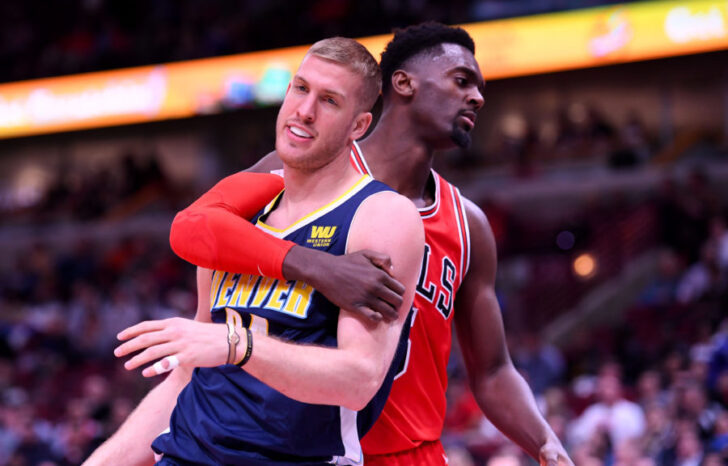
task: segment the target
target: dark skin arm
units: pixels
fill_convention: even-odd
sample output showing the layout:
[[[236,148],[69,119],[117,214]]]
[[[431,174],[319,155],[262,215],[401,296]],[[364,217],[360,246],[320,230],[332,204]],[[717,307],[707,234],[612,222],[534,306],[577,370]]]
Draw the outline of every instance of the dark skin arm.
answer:
[[[289,280],[299,280],[311,285],[339,307],[359,313],[375,321],[383,319],[389,321],[398,318],[397,309],[401,306],[404,286],[390,275],[392,266],[389,256],[370,250],[365,250],[342,256],[336,256],[320,251],[299,246],[293,246],[285,256],[282,269],[283,276]],[[282,163],[275,152],[271,152],[246,171],[261,173],[266,173],[283,168]]]
[[[501,312],[495,293],[495,283],[497,256],[495,242],[492,231],[484,214],[475,204],[466,200],[466,208],[472,246],[470,268],[457,294],[456,301],[455,324],[472,391],[480,407],[493,424],[543,466],[573,465],[562,445],[539,411],[529,386],[514,367],[507,349]]]

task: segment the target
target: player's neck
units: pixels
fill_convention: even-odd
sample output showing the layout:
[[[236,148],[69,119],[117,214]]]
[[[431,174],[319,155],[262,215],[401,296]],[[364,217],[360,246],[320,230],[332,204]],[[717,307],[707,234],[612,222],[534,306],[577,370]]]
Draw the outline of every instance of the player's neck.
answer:
[[[362,176],[350,165],[347,149],[328,164],[313,171],[299,170],[284,166],[284,176],[285,192],[278,207],[269,216],[266,223],[277,228],[285,228],[294,223],[303,217],[333,201],[345,193]]]
[[[424,141],[418,138],[416,130],[408,126],[409,118],[401,118],[392,112],[384,112],[381,117],[376,127],[368,137],[359,143],[374,178],[385,183],[413,201],[419,208],[429,204],[432,200],[427,188],[433,161],[433,152]]]

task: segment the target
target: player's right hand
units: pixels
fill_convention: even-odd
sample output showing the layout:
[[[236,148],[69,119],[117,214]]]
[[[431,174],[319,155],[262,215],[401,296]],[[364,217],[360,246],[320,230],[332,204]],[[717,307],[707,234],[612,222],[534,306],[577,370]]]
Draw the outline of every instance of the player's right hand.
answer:
[[[392,276],[392,264],[388,255],[369,250],[363,250],[341,256],[337,256],[311,249],[294,247],[285,258],[284,267],[289,266],[293,269],[295,262],[305,262],[306,266],[295,268],[303,274],[305,270],[305,276],[300,278],[314,287],[336,305],[351,312],[359,313],[373,321],[392,321],[398,317],[398,310],[402,303],[405,287]]]

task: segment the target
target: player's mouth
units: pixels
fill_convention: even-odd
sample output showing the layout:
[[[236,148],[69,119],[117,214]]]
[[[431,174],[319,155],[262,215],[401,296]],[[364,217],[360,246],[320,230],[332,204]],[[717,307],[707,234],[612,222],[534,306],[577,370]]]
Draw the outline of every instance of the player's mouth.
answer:
[[[472,129],[475,125],[475,122],[477,117],[475,112],[473,111],[467,110],[465,111],[461,111],[458,116],[460,118],[464,121],[465,121],[467,126],[468,126],[468,129]]]
[[[314,135],[308,130],[301,126],[289,123],[286,128],[290,136],[295,140],[309,140],[314,138]]]

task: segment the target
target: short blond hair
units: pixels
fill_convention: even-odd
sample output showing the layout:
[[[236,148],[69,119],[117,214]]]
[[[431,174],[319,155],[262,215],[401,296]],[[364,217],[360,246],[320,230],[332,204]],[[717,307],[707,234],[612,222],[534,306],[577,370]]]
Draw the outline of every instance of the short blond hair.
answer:
[[[369,111],[374,105],[380,93],[382,85],[381,70],[376,60],[366,48],[355,40],[343,37],[334,37],[321,40],[313,44],[307,53],[342,65],[361,78],[361,95],[362,101],[360,105],[365,111]]]

